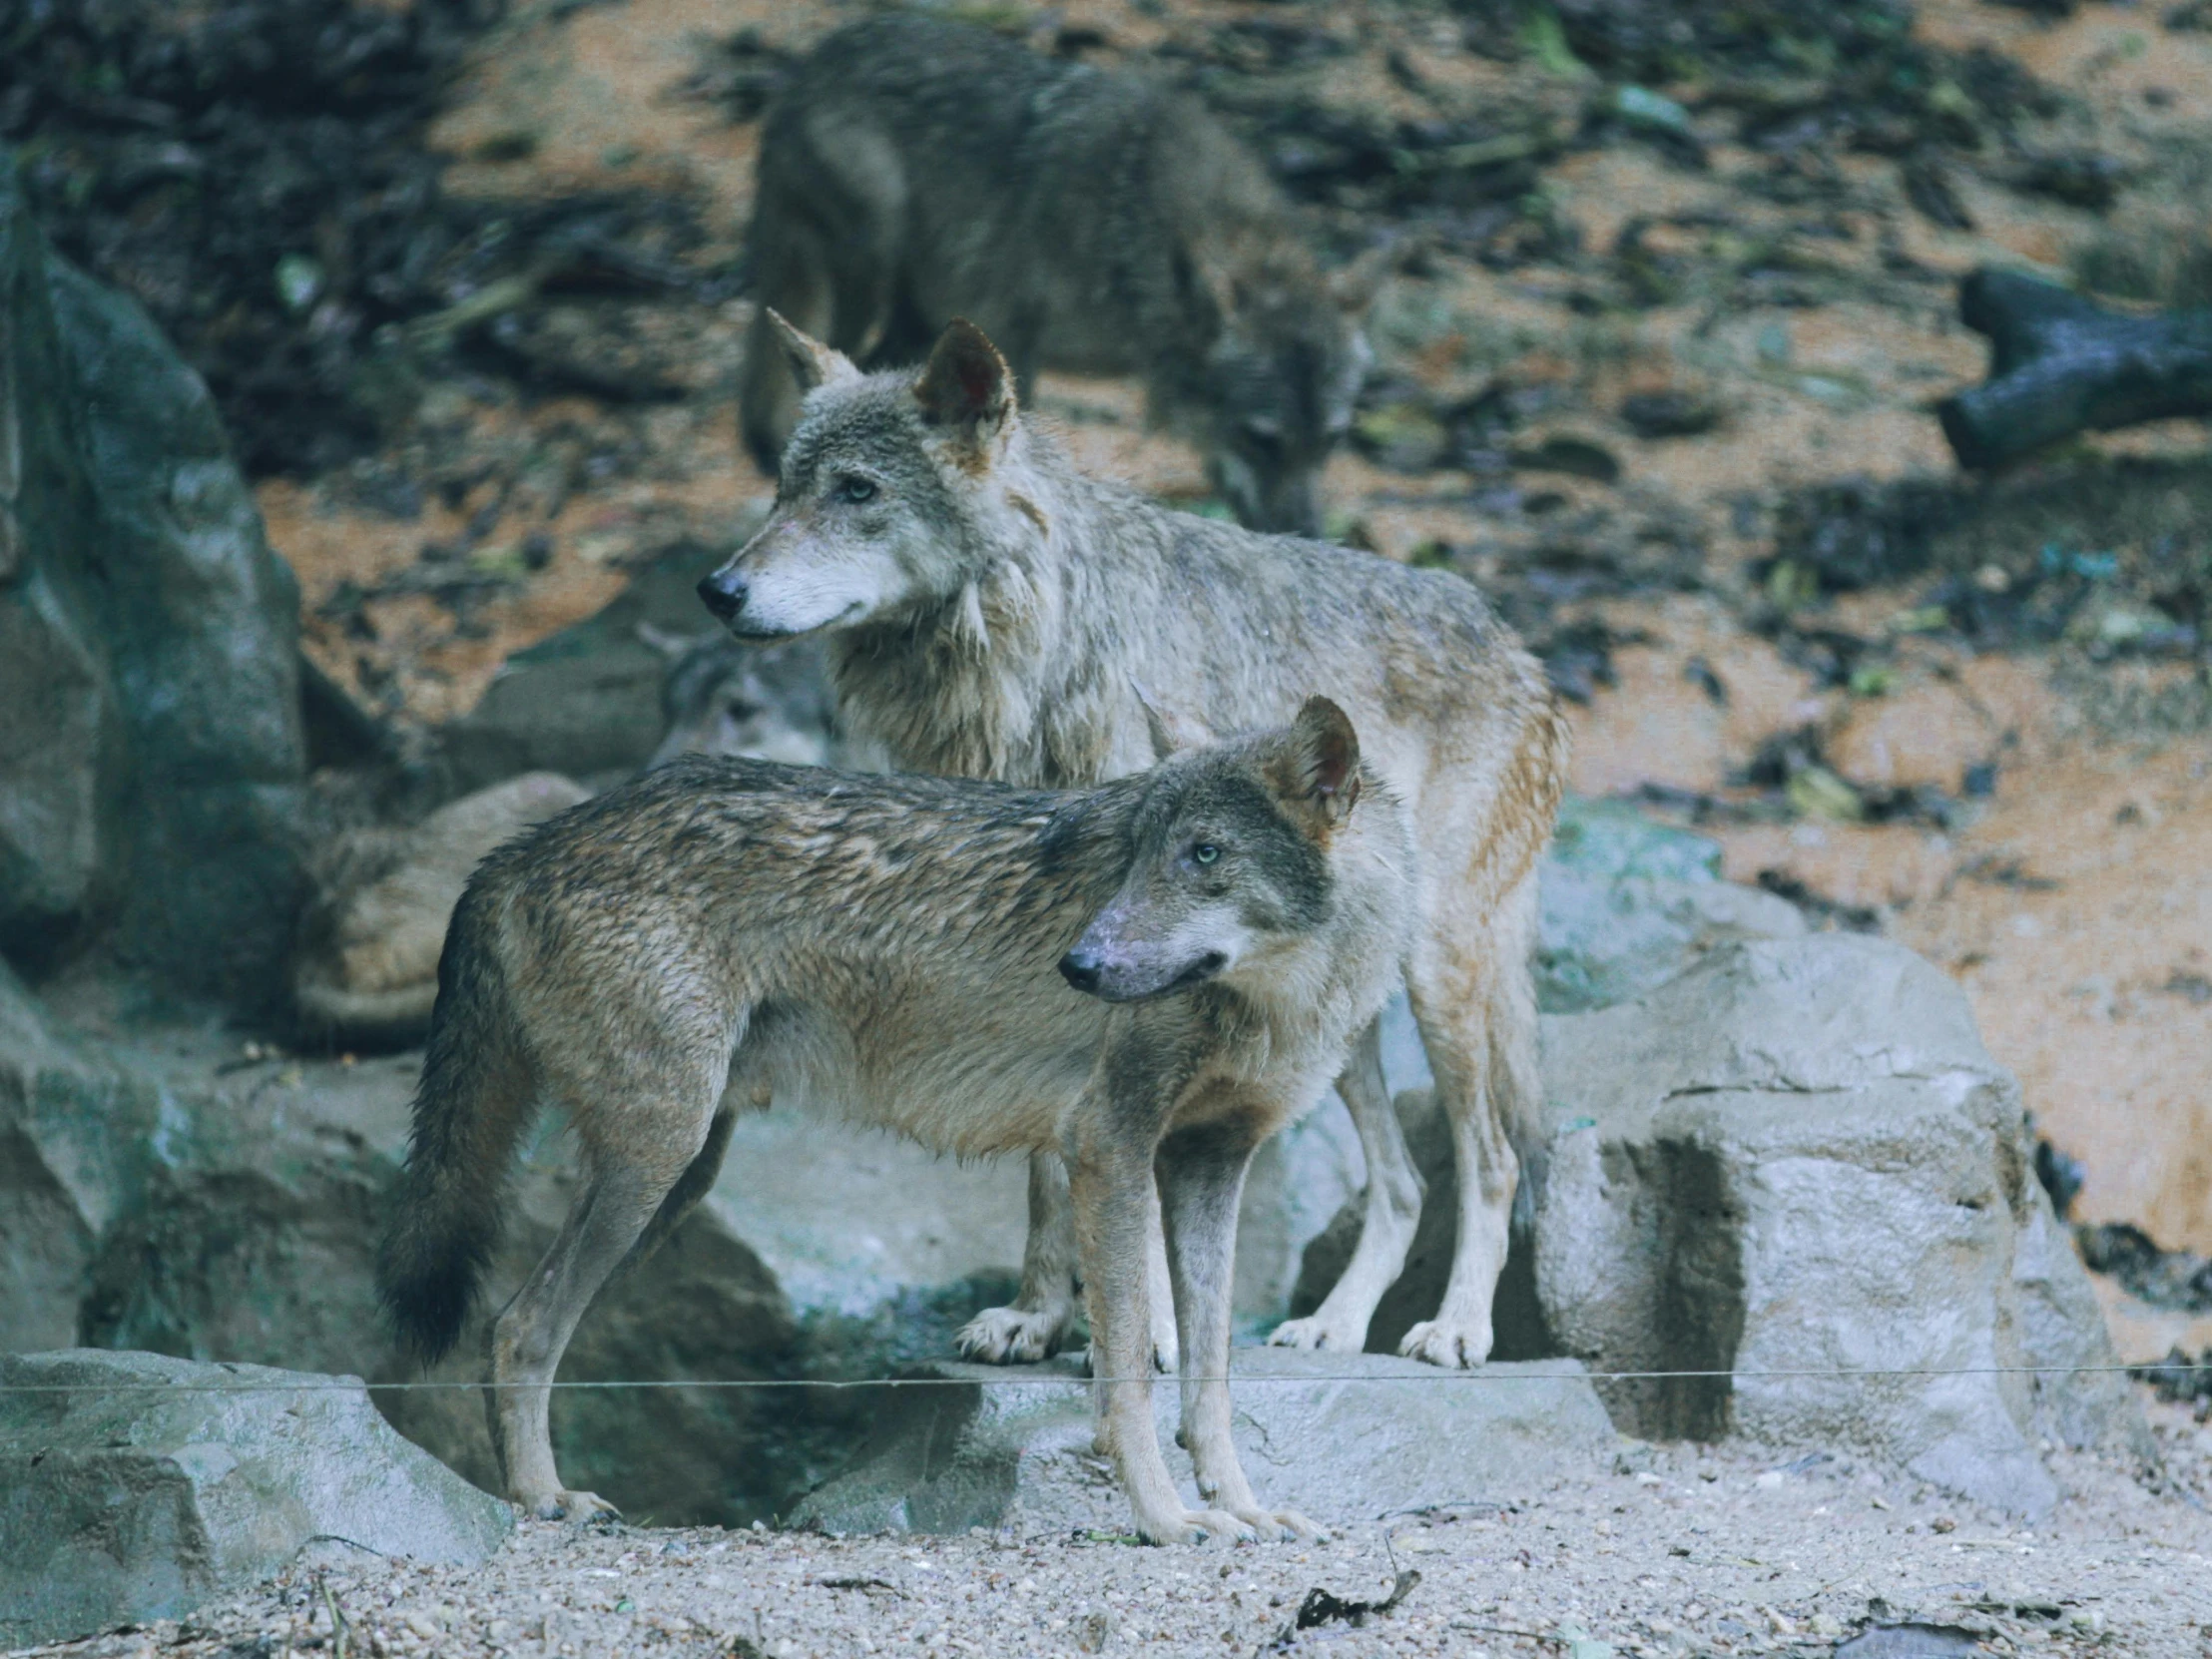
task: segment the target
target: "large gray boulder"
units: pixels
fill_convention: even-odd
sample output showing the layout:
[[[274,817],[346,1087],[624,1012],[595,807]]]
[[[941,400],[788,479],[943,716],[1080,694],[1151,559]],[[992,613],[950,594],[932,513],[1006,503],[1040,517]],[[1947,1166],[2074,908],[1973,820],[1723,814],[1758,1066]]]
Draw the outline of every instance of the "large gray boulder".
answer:
[[[1479,1378],[1449,1378],[1409,1360],[1251,1348],[1232,1351],[1236,1444],[1262,1501],[1301,1510],[1327,1526],[1370,1520],[1390,1509],[1525,1494],[1564,1471],[1590,1469],[1612,1458],[1617,1438],[1580,1365],[1561,1361],[1495,1367]],[[1095,1453],[1092,1389],[1065,1360],[1034,1367],[999,1368],[942,1363],[914,1370],[906,1385],[876,1390],[866,1409],[872,1430],[848,1470],[809,1495],[792,1520],[832,1533],[957,1533],[975,1525],[1055,1532],[1081,1527],[1126,1532],[1130,1513],[1109,1464]],[[1175,1446],[1176,1387],[1164,1379],[1152,1391],[1161,1444],[1185,1493],[1192,1491],[1189,1457]]]
[[[514,1523],[510,1507],[478,1491],[397,1434],[378,1416],[359,1381],[243,1366],[199,1365],[149,1354],[73,1351],[0,1358],[0,1647],[78,1638],[121,1624],[171,1617],[278,1571],[312,1540],[334,1540],[383,1555],[472,1564],[495,1549]]]
[[[1601,1382],[1609,1406],[1624,1430],[1652,1438],[1746,1436],[1775,1446],[1847,1447],[1889,1460],[1934,1483],[2002,1508],[2039,1515],[2056,1499],[2036,1442],[2143,1444],[2144,1427],[2122,1377],[2030,1374],[2005,1369],[2113,1364],[2092,1293],[2030,1169],[2017,1086],[1983,1049],[1962,992],[1912,951],[1878,940],[1829,933],[1802,939],[1732,945],[1635,1003],[1544,1023],[1544,1062],[1553,1133],[1548,1177],[1536,1212],[1533,1284],[1544,1329],[1558,1347],[1602,1371],[1718,1371],[1720,1377]]]
[[[0,161],[0,952],[33,967],[98,937],[116,956],[157,976],[164,990],[259,1002],[272,994],[300,893],[297,847],[306,762],[298,689],[296,586],[271,549],[208,392],[135,301],[90,279],[54,255],[29,217],[11,165]]]

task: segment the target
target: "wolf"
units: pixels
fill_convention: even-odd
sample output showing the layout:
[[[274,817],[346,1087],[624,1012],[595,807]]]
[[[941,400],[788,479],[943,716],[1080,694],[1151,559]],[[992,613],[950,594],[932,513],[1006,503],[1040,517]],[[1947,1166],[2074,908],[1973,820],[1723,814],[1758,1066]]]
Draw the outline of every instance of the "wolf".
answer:
[[[663,738],[646,765],[650,768],[689,753],[775,760],[797,765],[843,765],[846,759],[837,731],[820,643],[800,640],[784,647],[741,646],[720,630],[691,640],[642,627],[641,636],[670,659],[662,690]]]
[[[795,424],[798,395],[767,313],[772,308],[863,361],[913,364],[953,313],[977,319],[1005,349],[1026,400],[1040,368],[1144,376],[1154,417],[1184,429],[1203,449],[1215,486],[1242,522],[1266,529],[1317,531],[1316,473],[1347,430],[1372,355],[1358,324],[1393,257],[1382,248],[1327,278],[1294,234],[1290,209],[1254,158],[1197,104],[1140,77],[1042,57],[979,27],[909,15],[872,18],[830,33],[799,67],[765,119],[750,244],[758,303],[739,389],[744,438],[770,474]]]
[[[549,822],[488,857],[470,880],[447,935],[407,1161],[377,1263],[381,1299],[410,1348],[433,1360],[455,1341],[496,1238],[503,1173],[534,1110],[557,1105],[579,1138],[586,1179],[556,1241],[493,1326],[487,1403],[512,1498],[544,1518],[586,1518],[611,1506],[561,1485],[549,1442],[547,1386],[585,1307],[625,1258],[645,1259],[714,1182],[737,1110],[778,1101],[844,1114],[963,1158],[1052,1147],[1066,1164],[1093,1331],[1102,1447],[1114,1458],[1142,1536],[1155,1542],[1318,1533],[1306,1517],[1260,1504],[1230,1443],[1229,1314],[1238,1196],[1253,1148],[1327,1089],[1347,1045],[1382,1004],[1403,953],[1409,902],[1406,816],[1370,770],[1344,711],[1317,696],[1285,728],[1174,756],[1145,773],[1074,794],[687,755]],[[1164,1215],[1182,1353],[1183,1432],[1206,1508],[1184,1507],[1154,1433],[1145,1233],[1153,1191]]]
[[[784,456],[775,508],[763,529],[699,587],[707,607],[743,640],[825,637],[843,730],[910,770],[1052,788],[1084,787],[1142,769],[1156,730],[1245,729],[1284,720],[1310,688],[1324,688],[1358,723],[1371,763],[1411,813],[1418,919],[1403,980],[1456,1147],[1460,1193],[1456,1251],[1441,1308],[1406,1334],[1400,1351],[1443,1366],[1475,1366],[1491,1351],[1493,1302],[1521,1168],[1540,1154],[1532,969],[1537,859],[1554,822],[1567,756],[1568,732],[1541,667],[1468,582],[1368,554],[1178,513],[1074,470],[1048,431],[1022,412],[1012,371],[981,328],[955,319],[918,371],[862,373],[848,357],[772,314],[806,403]],[[1282,1325],[1272,1340],[1290,1346],[1360,1352],[1377,1303],[1403,1267],[1421,1192],[1382,1079],[1378,1030],[1362,1032],[1339,1085],[1359,1131],[1370,1175],[1361,1240],[1344,1276],[1312,1317]],[[980,1359],[1038,1359],[1063,1340],[1073,1315],[1068,1213],[1058,1172],[1031,1168],[1031,1241],[1015,1305],[983,1314],[962,1336]]]

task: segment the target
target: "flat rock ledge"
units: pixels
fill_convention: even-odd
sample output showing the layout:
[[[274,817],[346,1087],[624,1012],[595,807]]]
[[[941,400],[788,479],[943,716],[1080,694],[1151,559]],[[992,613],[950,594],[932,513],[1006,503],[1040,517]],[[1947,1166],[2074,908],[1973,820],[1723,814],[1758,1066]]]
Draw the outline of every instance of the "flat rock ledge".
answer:
[[[202,1364],[145,1353],[71,1350],[0,1358],[0,1649],[79,1637],[124,1624],[177,1616],[276,1573],[310,1543],[324,1542],[438,1563],[472,1564],[496,1549],[514,1525],[510,1507],[469,1485],[385,1424],[359,1381],[241,1365]]]
[[[1233,1352],[1237,1446],[1257,1492],[1265,1503],[1299,1509],[1325,1524],[1342,1525],[1420,1505],[1509,1500],[1562,1474],[1609,1464],[1619,1440],[1581,1364],[1565,1360],[1493,1365],[1478,1372],[1449,1373],[1398,1358],[1252,1348]],[[976,1526],[1026,1531],[1128,1530],[1128,1508],[1107,1460],[1094,1451],[1091,1387],[1068,1359],[1033,1367],[1002,1368],[946,1363],[918,1367],[871,1401],[873,1429],[849,1468],[805,1498],[789,1523],[837,1535],[895,1532],[955,1534]],[[1178,1390],[1164,1378],[1153,1389],[1162,1445],[1187,1497],[1193,1490],[1188,1457],[1174,1445]]]

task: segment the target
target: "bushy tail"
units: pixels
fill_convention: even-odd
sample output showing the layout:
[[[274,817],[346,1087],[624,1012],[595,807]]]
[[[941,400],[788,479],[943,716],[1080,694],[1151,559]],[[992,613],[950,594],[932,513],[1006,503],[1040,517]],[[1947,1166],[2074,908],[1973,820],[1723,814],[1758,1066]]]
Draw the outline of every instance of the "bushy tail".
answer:
[[[472,885],[454,912],[439,963],[437,993],[422,1076],[415,1097],[408,1161],[396,1188],[378,1252],[376,1276],[380,1302],[406,1350],[424,1364],[433,1363],[450,1350],[465,1323],[500,1237],[507,1169],[536,1103],[477,888]]]

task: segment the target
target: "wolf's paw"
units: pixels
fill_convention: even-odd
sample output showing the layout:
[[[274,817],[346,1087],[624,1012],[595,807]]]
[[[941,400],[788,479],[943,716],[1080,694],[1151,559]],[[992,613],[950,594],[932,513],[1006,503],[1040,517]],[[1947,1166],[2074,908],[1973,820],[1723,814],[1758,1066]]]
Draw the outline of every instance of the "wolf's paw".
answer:
[[[1297,1511],[1239,1507],[1232,1512],[1255,1531],[1263,1541],[1283,1540],[1312,1542],[1327,1541],[1328,1532],[1308,1517]]]
[[[963,1358],[981,1363],[1001,1365],[1035,1363],[1049,1358],[1058,1348],[1065,1331],[1065,1318],[1054,1314],[1004,1307],[984,1310],[960,1329],[955,1338],[955,1346]]]
[[[1487,1322],[1465,1326],[1449,1323],[1440,1319],[1414,1324],[1401,1340],[1398,1351],[1401,1356],[1447,1369],[1473,1369],[1485,1363],[1492,1345],[1492,1334]]]
[[[620,1521],[621,1513],[618,1508],[595,1493],[562,1490],[527,1506],[535,1517],[542,1520],[566,1520],[580,1524],[611,1523]]]
[[[1177,1372],[1179,1364],[1179,1342],[1175,1333],[1171,1331],[1154,1333],[1153,1359],[1156,1370],[1164,1374],[1172,1375]]]
[[[1260,1530],[1252,1521],[1229,1511],[1172,1509],[1150,1518],[1139,1514],[1136,1521],[1136,1531],[1147,1542],[1155,1544],[1223,1542],[1236,1543],[1258,1542]]]
[[[1288,1321],[1277,1327],[1269,1338],[1269,1345],[1304,1350],[1359,1354],[1365,1347],[1365,1331],[1354,1329],[1317,1315]]]

